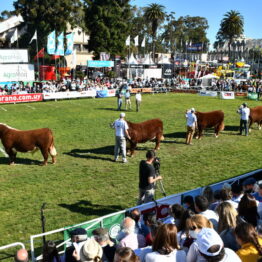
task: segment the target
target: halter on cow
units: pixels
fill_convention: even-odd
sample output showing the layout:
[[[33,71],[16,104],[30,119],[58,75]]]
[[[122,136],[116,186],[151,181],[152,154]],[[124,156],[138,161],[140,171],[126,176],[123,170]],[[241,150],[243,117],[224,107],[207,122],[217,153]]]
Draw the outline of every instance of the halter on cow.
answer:
[[[130,149],[131,157],[134,153],[134,151],[137,145],[137,143],[144,143],[151,140],[155,139],[156,141],[155,150],[158,150],[160,147],[160,141],[164,139],[163,134],[163,122],[159,119],[154,119],[139,123],[134,123],[127,121],[128,127],[129,127],[128,132],[131,138],[130,143]]]
[[[0,124],[0,138],[7,154],[8,154],[10,160],[10,164],[14,164],[15,162],[17,152],[33,152],[40,148],[42,154],[44,158],[42,165],[46,165],[48,158],[48,154],[50,154],[52,158],[53,165],[56,161],[56,157],[57,153],[54,144],[54,140],[52,132],[49,128],[46,128],[31,130],[24,131],[12,128],[5,124]]]

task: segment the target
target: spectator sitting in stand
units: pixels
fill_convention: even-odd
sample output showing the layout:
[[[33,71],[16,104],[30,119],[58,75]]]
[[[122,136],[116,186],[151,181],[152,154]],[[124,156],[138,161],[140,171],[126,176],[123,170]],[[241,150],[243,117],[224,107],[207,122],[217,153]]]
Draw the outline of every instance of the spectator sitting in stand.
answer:
[[[141,220],[141,213],[139,209],[136,208],[132,210],[131,211],[128,215],[129,216],[133,219],[135,220],[136,224],[136,231],[138,234],[142,234],[145,238],[146,236],[149,232],[148,228],[147,227]]]
[[[144,236],[140,234],[135,233],[135,222],[132,218],[128,217],[126,217],[123,222],[122,225],[122,234],[124,233],[125,235],[120,241],[118,245],[120,247],[129,247],[134,250],[135,249],[145,247],[146,244]]]
[[[93,230],[93,232],[92,233],[95,239],[103,249],[103,255],[102,260],[108,262],[113,262],[116,249],[116,248],[115,244],[111,241],[109,237],[108,230],[105,228],[100,228]]]
[[[26,249],[20,249],[16,252],[14,260],[16,262],[28,262],[29,260],[29,258],[28,253]]]
[[[202,196],[197,196],[195,199],[195,209],[197,213],[202,215],[204,216],[211,221],[215,230],[217,230],[218,224],[218,218],[219,220],[217,213],[212,210],[210,210],[208,209],[209,203],[206,197]]]
[[[183,200],[183,204],[186,209],[190,209],[191,211],[195,213],[194,198],[190,195],[188,195],[184,197]]]
[[[227,188],[223,188],[222,190],[221,188],[220,194],[221,202],[227,202],[231,204],[236,210],[238,206],[239,205],[230,198],[232,198],[232,194],[231,189]]]
[[[43,258],[42,262],[60,262],[61,260],[58,251],[56,247],[55,242],[51,241],[47,241],[44,245],[43,250]]]
[[[237,183],[233,183],[231,188],[232,194],[232,201],[236,202],[238,205],[240,201],[243,196],[243,190],[241,185]]]
[[[254,188],[256,181],[253,177],[251,177],[247,178],[247,179],[243,181],[242,186],[243,184],[243,189],[245,193],[254,193]]]

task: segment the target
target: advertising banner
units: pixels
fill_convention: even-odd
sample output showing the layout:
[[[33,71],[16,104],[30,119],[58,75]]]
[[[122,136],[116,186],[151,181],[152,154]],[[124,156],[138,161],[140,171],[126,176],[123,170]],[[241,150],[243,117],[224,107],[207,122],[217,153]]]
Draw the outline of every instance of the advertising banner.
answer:
[[[100,90],[96,92],[96,97],[99,98],[103,98],[108,97],[108,90]]]
[[[33,102],[42,101],[43,99],[43,97],[41,93],[37,93],[33,94],[26,94],[8,95],[4,95],[0,96],[0,104],[9,103],[18,103],[29,102]]]
[[[200,90],[199,95],[204,96],[218,97],[217,96],[217,92],[213,91],[201,91]]]
[[[77,98],[91,97],[95,97],[96,95],[96,90],[86,90],[88,91],[83,91],[79,92],[75,91],[68,92],[64,92],[48,93],[43,93],[43,99],[46,100],[64,99]]]
[[[248,99],[253,100],[257,100],[258,96],[258,94],[253,92],[249,92],[251,93],[248,93]]]
[[[173,76],[173,65],[171,64],[163,64],[162,67],[162,77],[165,78],[172,78]]]
[[[25,49],[0,49],[0,64],[3,64],[8,63],[6,64],[13,63],[28,63],[28,51]]]
[[[235,95],[234,92],[221,92],[221,96],[220,94],[221,98],[222,99],[235,99]]]
[[[114,97],[116,94],[116,89],[109,89],[108,92],[108,97]]]
[[[247,95],[247,93],[243,92],[235,92],[235,96],[242,97],[246,97]]]
[[[88,67],[93,67],[97,68],[106,67],[114,67],[114,61],[106,61],[92,60],[88,60],[87,63]]]
[[[30,64],[9,64],[3,65],[5,64],[0,64],[0,78],[2,82],[19,81],[35,81],[34,65]]]

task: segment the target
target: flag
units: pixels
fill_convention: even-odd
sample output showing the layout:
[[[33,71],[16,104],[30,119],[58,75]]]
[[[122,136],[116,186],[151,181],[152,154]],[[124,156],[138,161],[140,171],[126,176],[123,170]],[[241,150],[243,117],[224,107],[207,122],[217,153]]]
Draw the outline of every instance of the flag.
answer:
[[[145,47],[145,36],[141,44],[141,47]]]
[[[73,53],[74,39],[74,33],[71,33],[66,35],[67,43],[67,48],[65,54],[65,55],[69,55]]]
[[[10,40],[11,44],[12,44],[18,40],[18,32],[17,28],[16,28]]]
[[[126,42],[126,46],[130,46],[130,34],[127,38],[125,44]]]
[[[71,67],[74,68],[76,67],[76,49],[74,49],[73,52],[71,64]]]
[[[139,46],[139,36],[138,35],[134,38],[135,46]]]
[[[54,31],[48,35],[47,49],[47,53],[50,54],[55,54],[56,47],[55,38],[55,31]]]
[[[34,58],[34,60],[37,60],[37,58],[43,58],[44,56],[44,48],[42,48],[36,55]]]
[[[58,55],[64,56],[64,34],[63,32],[57,37],[58,45],[57,43],[57,48],[55,54]]]
[[[110,58],[110,54],[109,54],[105,52],[100,52],[100,60],[103,61],[108,61]]]
[[[37,40],[37,32],[36,30],[30,42],[28,43],[31,44],[33,40]]]

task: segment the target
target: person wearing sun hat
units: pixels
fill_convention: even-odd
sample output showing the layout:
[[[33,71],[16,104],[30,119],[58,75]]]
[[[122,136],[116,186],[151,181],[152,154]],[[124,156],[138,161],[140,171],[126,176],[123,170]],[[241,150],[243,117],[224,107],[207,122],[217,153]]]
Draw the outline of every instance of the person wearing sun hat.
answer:
[[[88,239],[87,239],[83,246],[81,248],[79,252],[75,250],[73,254],[74,258],[75,256],[76,261],[87,262],[102,262],[102,257],[103,253],[102,248],[97,242],[94,238],[90,238]]]
[[[221,238],[215,230],[210,228],[203,228],[197,235],[196,243],[197,243],[198,248],[200,255],[206,259],[206,261],[213,262],[234,262],[241,262],[241,261],[237,254],[232,250],[228,248],[224,248],[224,244]]]

